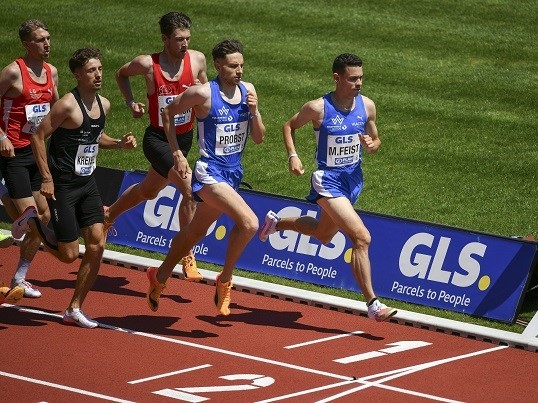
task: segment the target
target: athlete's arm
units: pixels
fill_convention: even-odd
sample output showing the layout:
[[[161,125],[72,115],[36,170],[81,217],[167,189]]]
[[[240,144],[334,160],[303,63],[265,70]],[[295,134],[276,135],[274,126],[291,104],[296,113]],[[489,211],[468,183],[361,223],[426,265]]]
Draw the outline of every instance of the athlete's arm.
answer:
[[[190,50],[191,56],[191,63],[194,70],[195,67],[198,71],[198,74],[194,78],[196,84],[203,84],[208,82],[207,73],[207,68],[205,56],[203,53],[194,50]]]
[[[53,66],[49,64],[49,66],[51,69],[52,76],[54,89],[54,92],[52,97],[51,106],[59,99],[58,87],[59,81],[57,69]]]
[[[315,127],[318,127],[323,117],[323,100],[320,98],[315,100],[310,101],[303,105],[299,112],[297,113],[283,125],[282,129],[283,133],[284,144],[288,155],[289,167],[289,172],[298,176],[304,174],[304,170],[303,165],[296,151],[295,140],[295,131],[311,121]]]
[[[147,55],[140,55],[135,58],[118,69],[115,75],[116,81],[122,95],[127,105],[130,109],[134,118],[140,118],[145,112],[145,104],[136,101],[132,91],[130,80],[130,76],[145,75],[148,73],[152,67],[152,63],[151,56]]]
[[[249,108],[250,116],[250,133],[253,140],[257,145],[263,142],[265,135],[266,129],[263,123],[261,114],[258,109],[258,99],[256,91],[254,86],[250,83],[245,82],[243,83],[248,90],[246,97],[247,104]]]
[[[174,161],[174,167],[178,172],[181,178],[187,178],[190,171],[187,159],[183,155],[177,142],[174,118],[175,114],[180,114],[191,108],[195,109],[196,116],[201,117],[206,117],[209,109],[206,104],[210,102],[211,94],[210,85],[207,83],[200,85],[192,86],[176,97],[169,105],[165,107],[161,115],[163,123],[163,127],[165,131],[169,145],[171,149]]]
[[[102,133],[102,134],[99,140],[99,147],[105,149],[132,149],[136,148],[137,144],[135,136],[133,136],[131,132],[130,132],[123,135],[121,139],[117,139],[110,137],[107,133]]]
[[[0,97],[6,96],[11,88],[12,90],[14,85],[18,80],[22,80],[20,70],[15,62],[14,62],[4,68],[0,73]],[[4,157],[14,157],[15,155],[13,146],[9,138],[7,138],[7,133],[0,128],[0,155]]]
[[[30,137],[31,145],[35,160],[42,177],[41,194],[46,197],[55,199],[54,194],[54,188],[53,179],[48,166],[45,140],[58,128],[65,122],[70,120],[75,107],[78,106],[73,96],[69,93],[56,102],[49,113],[44,118],[38,127],[35,133]]]
[[[363,100],[367,113],[368,118],[365,127],[365,131],[364,136],[360,136],[361,144],[369,154],[377,151],[381,144],[376,124],[376,110],[374,102],[370,99],[364,96],[363,95]]]

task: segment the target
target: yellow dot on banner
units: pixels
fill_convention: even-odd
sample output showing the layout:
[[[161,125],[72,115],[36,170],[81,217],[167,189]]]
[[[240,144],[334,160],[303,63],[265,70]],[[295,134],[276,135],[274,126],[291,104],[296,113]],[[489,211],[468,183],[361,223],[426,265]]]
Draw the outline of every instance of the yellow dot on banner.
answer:
[[[478,283],[478,286],[479,290],[484,291],[488,288],[489,288],[491,281],[490,277],[486,275],[482,276],[484,277],[481,277]]]
[[[345,253],[344,256],[344,260],[346,263],[350,263],[351,262],[352,250],[350,247]]]
[[[221,240],[225,237],[226,233],[226,227],[221,225],[221,226],[218,227],[215,232],[215,236],[217,240]]]

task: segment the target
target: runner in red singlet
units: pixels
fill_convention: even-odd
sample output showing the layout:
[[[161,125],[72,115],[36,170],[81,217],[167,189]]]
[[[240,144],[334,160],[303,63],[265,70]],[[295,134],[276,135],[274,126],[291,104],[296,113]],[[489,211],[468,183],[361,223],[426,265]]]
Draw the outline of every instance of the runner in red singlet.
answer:
[[[194,115],[191,109],[174,117],[177,135],[175,139],[177,143],[173,148],[180,151],[172,152],[162,125],[161,112],[175,97],[183,92],[191,85],[207,83],[206,64],[205,56],[201,52],[189,49],[191,20],[184,13],[171,12],[161,17],[159,22],[164,49],[159,53],[138,56],[121,67],[116,74],[117,83],[127,105],[131,109],[134,119],[144,116],[146,105],[135,100],[130,83],[130,76],[144,76],[147,90],[148,109],[150,124],[144,133],[143,144],[144,153],[151,165],[143,181],[128,188],[105,212],[105,231],[119,215],[144,201],[154,199],[169,183],[173,183],[182,195],[179,211],[180,227],[186,226],[192,219],[196,206],[192,196],[190,171],[186,178],[180,177],[174,168],[174,163],[181,158],[176,154],[180,152],[186,157],[192,145]],[[182,261],[185,278],[190,281],[200,281],[202,277],[197,268],[192,250]]]
[[[23,22],[19,29],[19,37],[26,51],[24,56],[15,60],[3,69],[0,74],[0,90],[2,117],[0,124],[0,166],[8,193],[13,205],[8,207],[7,211],[14,219],[29,206],[35,206],[42,220],[47,223],[51,217],[45,199],[39,192],[42,180],[34,158],[30,144],[30,137],[52,106],[58,99],[58,76],[57,69],[45,61],[50,56],[51,44],[48,28],[42,21],[33,19]],[[21,286],[26,297],[38,297],[42,294],[25,280],[31,262],[41,243],[37,234],[30,232],[24,238],[21,245],[19,264],[10,285]],[[15,207],[15,216],[11,212]]]

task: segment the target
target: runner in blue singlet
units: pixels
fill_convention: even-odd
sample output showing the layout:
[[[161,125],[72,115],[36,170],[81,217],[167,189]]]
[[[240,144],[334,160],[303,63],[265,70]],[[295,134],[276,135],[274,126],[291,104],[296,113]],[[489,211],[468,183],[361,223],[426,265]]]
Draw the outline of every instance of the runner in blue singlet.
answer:
[[[150,268],[147,273],[150,283],[147,295],[148,304],[154,312],[158,309],[159,297],[169,276],[181,257],[205,236],[210,225],[223,213],[229,215],[235,223],[230,233],[224,266],[216,281],[215,303],[219,312],[224,315],[229,315],[230,294],[232,285],[232,275],[235,264],[248,243],[256,233],[258,226],[258,218],[237,191],[243,175],[241,157],[249,134],[255,143],[262,143],[265,133],[265,127],[258,109],[258,102],[255,87],[250,83],[241,81],[243,70],[243,48],[240,42],[233,40],[224,40],[213,48],[212,54],[218,77],[209,83],[191,87],[164,109],[162,116],[164,128],[171,146],[174,160],[174,168],[181,177],[186,177],[189,173],[188,163],[178,146],[174,133],[173,116],[190,108],[194,109],[198,124],[198,141],[201,157],[196,163],[193,171],[192,188],[195,197],[202,202],[198,204],[194,217],[188,226],[183,227],[173,240],[169,251],[163,263],[158,269]]]
[[[272,211],[268,212],[259,234],[261,240],[265,242],[272,233],[283,230],[292,230],[314,237],[323,243],[328,243],[339,230],[343,232],[350,238],[352,245],[351,267],[354,276],[367,302],[369,317],[379,321],[386,320],[395,314],[396,310],[386,306],[377,299],[372,286],[370,261],[368,255],[368,250],[371,239],[370,233],[353,207],[363,187],[363,175],[361,165],[361,148],[370,153],[376,152],[381,144],[376,124],[376,109],[373,101],[360,93],[363,77],[362,61],[358,56],[350,54],[340,54],[333,63],[333,77],[336,87],[334,91],[322,97],[306,103],[297,114],[284,124],[283,130],[289,163],[289,171],[296,175],[302,175],[304,170],[295,148],[295,131],[309,122],[313,124],[317,142],[316,156],[317,168],[311,176],[311,191],[306,200],[317,203],[321,208],[319,219],[308,216],[281,218]]]

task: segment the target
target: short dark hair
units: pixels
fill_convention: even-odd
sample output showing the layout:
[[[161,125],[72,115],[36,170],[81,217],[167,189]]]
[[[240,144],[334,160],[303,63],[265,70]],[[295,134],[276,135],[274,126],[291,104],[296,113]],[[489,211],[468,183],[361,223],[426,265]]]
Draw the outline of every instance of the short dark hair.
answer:
[[[226,55],[236,53],[243,53],[243,45],[238,40],[232,39],[227,39],[218,43],[213,47],[212,52],[212,56],[214,61],[224,58]]]
[[[356,55],[348,53],[344,53],[337,56],[334,61],[332,68],[332,72],[340,74],[344,73],[346,67],[350,66],[354,66],[361,67],[362,65],[362,60]]]
[[[188,29],[190,30],[192,22],[190,18],[186,14],[179,12],[169,12],[161,17],[159,21],[160,29],[162,34],[170,37],[175,29]]]
[[[38,29],[42,28],[43,29],[48,32],[48,28],[46,24],[40,20],[36,19],[32,19],[25,21],[20,25],[19,30],[19,37],[22,41],[27,40],[30,34]]]
[[[99,49],[91,47],[85,47],[75,51],[69,60],[69,66],[70,70],[74,73],[76,69],[83,67],[90,59],[95,59],[102,60],[102,55]]]

